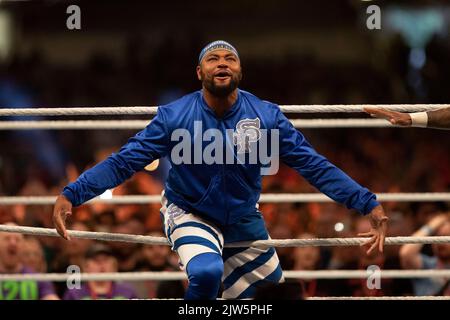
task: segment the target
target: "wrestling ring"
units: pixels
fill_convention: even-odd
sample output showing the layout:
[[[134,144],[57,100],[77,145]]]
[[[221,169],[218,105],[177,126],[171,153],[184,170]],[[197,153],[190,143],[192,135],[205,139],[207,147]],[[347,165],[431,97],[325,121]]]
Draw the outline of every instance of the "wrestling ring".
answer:
[[[97,130],[108,129],[141,129],[148,125],[148,120],[64,120],[8,121],[0,121],[0,130],[24,130],[39,129],[54,130],[93,129]],[[70,116],[141,115],[156,114],[157,107],[84,107],[82,108],[54,108],[0,109],[0,117],[17,116]],[[244,246],[267,247],[336,246],[358,246],[366,242],[368,238],[318,238],[316,239],[282,239],[260,240],[251,242],[229,243],[226,247],[240,247]],[[292,119],[291,121],[296,128],[368,128],[395,127],[387,121],[378,119],[365,119]],[[157,281],[178,280],[187,280],[184,272],[165,272],[122,272],[118,273],[80,274],[82,281],[98,281],[102,280],[121,281],[138,281],[153,280]],[[73,231],[67,233],[74,238],[135,243],[147,245],[169,245],[167,238],[148,236],[99,232]],[[286,270],[283,275],[287,279],[365,279],[369,276],[366,270],[326,270],[306,271]],[[354,113],[363,112],[361,105],[290,105],[280,107],[284,113]],[[450,191],[439,193],[380,193],[376,195],[380,202],[392,201],[403,202],[443,201],[450,202]],[[261,195],[259,203],[320,202],[331,202],[334,201],[322,194],[311,193],[297,194],[276,194],[266,193]],[[440,270],[380,270],[380,278],[450,278],[450,269]],[[123,195],[106,199],[98,196],[87,203],[134,204],[160,203],[162,195]],[[309,297],[310,300],[450,300],[448,296],[386,296],[384,297]],[[0,206],[20,204],[25,205],[49,205],[54,203],[56,197],[48,196],[2,196],[0,200]],[[386,237],[385,245],[450,243],[450,236],[430,236],[426,237]],[[8,280],[17,281],[25,280],[46,281],[67,281],[72,274],[0,274],[0,282]],[[55,229],[5,225],[0,225],[0,232],[18,233],[35,236],[59,236]],[[425,104],[406,105],[369,105],[396,111],[407,112],[429,111],[450,106]]]

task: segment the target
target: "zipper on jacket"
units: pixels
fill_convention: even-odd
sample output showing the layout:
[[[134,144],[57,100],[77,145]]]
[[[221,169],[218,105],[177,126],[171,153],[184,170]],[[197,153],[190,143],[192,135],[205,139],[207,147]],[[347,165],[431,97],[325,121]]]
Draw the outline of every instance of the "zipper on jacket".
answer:
[[[224,160],[222,165],[221,163],[222,172],[222,176],[224,195],[225,204],[226,218],[225,216],[226,225],[228,225],[229,221],[228,199],[227,194],[227,190],[226,183],[225,178],[226,180],[226,174],[225,170],[226,166],[226,149],[225,149]],[[218,119],[222,134],[224,138],[225,148],[228,148],[227,147],[227,139],[225,125],[223,120],[222,119]]]

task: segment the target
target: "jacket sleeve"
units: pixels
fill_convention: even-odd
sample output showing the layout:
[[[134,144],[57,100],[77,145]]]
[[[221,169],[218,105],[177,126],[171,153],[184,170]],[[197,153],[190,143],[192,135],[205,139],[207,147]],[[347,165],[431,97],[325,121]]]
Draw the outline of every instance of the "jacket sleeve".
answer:
[[[147,165],[153,161],[164,156],[168,151],[170,138],[162,113],[159,108],[157,114],[152,120],[148,126],[133,137],[122,147],[118,153],[114,153],[106,159],[83,173],[79,177],[76,181],[67,185],[63,190],[62,194],[69,199],[73,206],[78,206],[91,199],[103,193],[105,190],[110,189],[122,183],[129,178],[136,172],[140,171]]]
[[[280,142],[280,159],[289,166],[296,170],[310,183],[320,191],[338,203],[345,204],[347,208],[356,210],[365,215],[371,212],[373,208],[379,205],[374,194],[367,189],[362,187],[341,170],[331,163],[323,156],[317,153],[301,133],[293,127],[293,126],[281,111],[278,111],[277,124],[279,130]]]

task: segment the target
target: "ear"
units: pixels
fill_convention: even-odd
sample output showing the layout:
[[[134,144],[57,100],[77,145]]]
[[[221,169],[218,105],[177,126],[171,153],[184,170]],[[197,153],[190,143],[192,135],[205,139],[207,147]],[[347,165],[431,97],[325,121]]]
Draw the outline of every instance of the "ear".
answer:
[[[197,76],[198,80],[202,81],[201,70],[201,68],[199,64],[196,69]]]

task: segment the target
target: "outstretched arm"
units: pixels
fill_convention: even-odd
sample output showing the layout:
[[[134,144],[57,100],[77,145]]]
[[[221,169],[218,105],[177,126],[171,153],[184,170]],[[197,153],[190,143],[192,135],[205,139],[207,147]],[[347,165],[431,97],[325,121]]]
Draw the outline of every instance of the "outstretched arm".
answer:
[[[373,117],[385,119],[395,125],[406,126],[427,127],[441,129],[450,129],[450,108],[444,108],[425,112],[409,113],[404,113],[386,110],[381,108],[365,107],[364,111],[368,113]]]
[[[316,152],[301,133],[295,129],[286,117],[279,111],[278,120],[278,126],[280,137],[280,157],[286,164],[295,169],[314,186],[320,191],[339,203],[344,204],[349,208],[355,209],[364,215],[368,214],[371,221],[372,228],[370,232],[362,235],[372,237],[365,243],[371,245],[368,251],[368,254],[377,249],[382,252],[385,238],[387,218],[382,207],[376,200],[376,196],[367,189],[362,187],[341,170],[332,164],[324,157]]]
[[[423,248],[423,244],[406,244],[401,247],[399,254],[400,256],[400,261],[402,268],[407,269],[421,269],[422,267],[421,249]],[[434,234],[442,225],[449,221],[449,214],[439,214],[432,219],[413,234],[412,237],[417,237],[430,236]]]
[[[158,113],[148,126],[129,140],[120,150],[118,153],[114,153],[105,160],[81,174],[75,182],[71,183],[65,187],[61,195],[58,197],[54,207],[53,216],[54,223],[59,234],[66,239],[69,239],[65,226],[65,220],[67,216],[71,214],[72,206],[77,206],[101,194],[106,190],[114,187],[120,184],[132,176],[135,172],[140,171],[147,165],[153,161],[165,155],[169,147],[169,139],[168,134],[162,114],[158,110]]]
[[[428,126],[434,128],[450,129],[450,106],[449,108],[445,108],[437,110],[427,112],[428,118]]]

